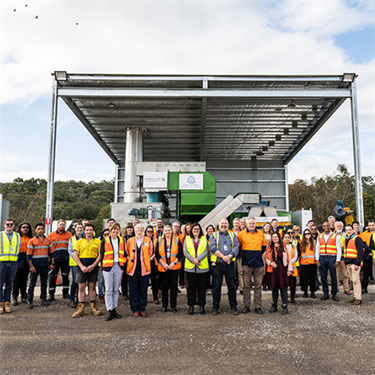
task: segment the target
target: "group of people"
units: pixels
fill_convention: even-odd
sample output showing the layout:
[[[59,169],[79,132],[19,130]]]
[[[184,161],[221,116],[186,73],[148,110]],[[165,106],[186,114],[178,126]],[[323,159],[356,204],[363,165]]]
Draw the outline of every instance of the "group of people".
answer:
[[[367,292],[369,280],[373,278],[373,261],[375,257],[375,220],[369,220],[368,229],[360,234],[358,221],[346,226],[331,216],[319,229],[311,219],[301,234],[299,225],[283,231],[275,218],[258,230],[255,218],[234,218],[232,230],[226,217],[222,219],[217,228],[211,225],[205,228],[205,235],[199,223],[181,225],[177,222],[164,225],[162,219],[157,219],[156,226],[145,226],[137,221],[127,224],[123,233],[119,224],[112,218],[107,221],[107,228],[96,239],[94,228],[87,220],[76,224],[73,235],[67,231],[65,220],[58,220],[56,231],[46,236],[44,223],[38,223],[33,230],[28,222],[22,222],[15,231],[13,219],[4,220],[4,230],[0,234],[0,314],[12,312],[11,305],[17,305],[19,292],[23,303],[27,303],[27,308],[33,308],[34,290],[40,274],[40,305],[47,306],[55,299],[56,279],[61,270],[63,299],[70,299],[70,306],[77,309],[72,316],[76,318],[85,315],[85,301],[87,285],[90,304],[89,314],[96,316],[103,315],[96,303],[96,284],[98,280],[99,302],[106,304],[107,312],[106,321],[121,317],[117,310],[120,288],[124,299],[129,301],[133,317],[146,317],[147,295],[150,277],[154,302],[158,305],[160,291],[162,299],[162,312],[167,312],[170,304],[171,311],[176,313],[179,284],[187,288],[188,315],[193,315],[197,304],[201,315],[206,314],[205,308],[207,291],[212,289],[213,303],[212,315],[220,314],[221,292],[224,276],[228,291],[228,300],[233,315],[238,315],[236,288],[243,294],[243,305],[241,312],[245,314],[251,311],[251,290],[254,289],[254,313],[262,314],[262,288],[272,288],[272,304],[269,313],[278,312],[278,300],[280,294],[282,315],[288,314],[288,287],[290,291],[290,302],[295,303],[297,280],[299,276],[303,298],[311,297],[316,298],[315,292],[318,286],[317,269],[320,273],[323,290],[322,300],[329,299],[329,283],[333,301],[340,301],[337,297],[341,274],[345,294],[350,294],[349,279],[353,286],[354,296],[350,301],[354,305],[362,304],[362,294]],[[69,289],[69,275],[71,271],[71,285]]]

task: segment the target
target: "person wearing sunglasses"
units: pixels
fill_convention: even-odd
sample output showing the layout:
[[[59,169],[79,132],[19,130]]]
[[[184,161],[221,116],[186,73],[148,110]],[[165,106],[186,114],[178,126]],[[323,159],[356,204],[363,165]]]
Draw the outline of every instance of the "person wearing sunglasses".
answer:
[[[17,265],[18,266],[16,275],[13,282],[12,301],[12,306],[17,306],[18,302],[17,300],[20,291],[21,297],[21,302],[26,304],[27,300],[27,281],[29,273],[29,267],[26,256],[27,248],[28,243],[33,236],[33,235],[30,223],[24,221],[18,226],[17,231],[21,237],[21,245],[20,252],[18,256]]]
[[[300,242],[302,239],[302,235],[300,233],[300,227],[298,225],[294,225],[293,227],[294,237],[296,240]]]
[[[1,241],[0,242],[0,314],[4,313],[11,313],[10,302],[12,284],[18,268],[17,262],[18,256],[21,246],[21,237],[19,233],[14,232],[14,222],[11,218],[4,220],[4,231],[0,232]]]
[[[301,248],[300,259],[300,275],[301,289],[304,293],[303,298],[308,298],[308,283],[310,286],[311,298],[316,298],[315,292],[316,290],[315,278],[317,270],[317,265],[315,255],[316,241],[312,238],[312,234],[310,230],[306,229],[303,231],[303,235],[300,248]]]

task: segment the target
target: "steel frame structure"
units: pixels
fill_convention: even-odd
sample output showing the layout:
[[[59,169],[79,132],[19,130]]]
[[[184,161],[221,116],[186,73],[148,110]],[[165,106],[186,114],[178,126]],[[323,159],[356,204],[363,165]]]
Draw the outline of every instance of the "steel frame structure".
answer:
[[[237,162],[248,160],[251,167],[262,171],[262,165],[257,169],[253,163],[272,161],[283,161],[284,178],[279,181],[286,188],[278,193],[285,198],[284,210],[289,210],[287,187],[287,165],[347,99],[351,100],[351,115],[357,210],[359,221],[363,224],[363,209],[356,82],[356,74],[342,75],[273,76],[252,76],[124,75],[86,74],[69,74],[65,72],[53,72],[52,77],[53,83],[46,217],[52,225],[58,97],[63,100],[116,165],[116,177],[125,164],[125,154],[126,134],[128,129],[140,128],[144,130],[143,161],[203,161],[215,163],[219,160]],[[121,195],[116,182],[116,197]],[[252,178],[243,181],[251,182]]]

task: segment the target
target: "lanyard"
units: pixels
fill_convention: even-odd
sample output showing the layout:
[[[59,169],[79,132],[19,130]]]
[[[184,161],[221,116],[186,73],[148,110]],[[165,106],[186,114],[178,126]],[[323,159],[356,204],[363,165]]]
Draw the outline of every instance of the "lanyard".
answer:
[[[5,231],[6,233],[10,244],[12,243],[13,233],[14,235],[13,230],[11,234],[7,234],[9,233]]]

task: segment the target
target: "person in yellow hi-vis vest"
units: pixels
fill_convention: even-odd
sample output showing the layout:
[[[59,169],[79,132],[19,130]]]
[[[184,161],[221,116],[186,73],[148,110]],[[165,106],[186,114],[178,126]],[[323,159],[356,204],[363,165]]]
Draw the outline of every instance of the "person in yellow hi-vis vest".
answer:
[[[212,254],[211,258],[212,266],[211,270],[213,279],[213,315],[218,315],[220,306],[221,296],[221,288],[224,275],[228,289],[228,297],[231,310],[233,315],[238,315],[236,295],[235,278],[235,264],[239,249],[239,243],[236,235],[232,231],[228,231],[229,227],[228,219],[222,218],[219,224],[219,231],[213,233],[210,238],[210,250]]]
[[[69,258],[69,265],[71,270],[72,278],[70,292],[70,308],[77,308],[77,297],[76,295],[78,290],[78,286],[76,282],[77,268],[78,268],[77,264],[74,259],[74,247],[77,241],[82,238],[83,230],[83,226],[81,223],[77,223],[75,227],[75,234],[70,238],[68,246]]]
[[[19,234],[14,231],[14,221],[11,219],[5,219],[4,226],[5,230],[0,233],[0,314],[5,313],[11,313],[10,302],[12,284],[18,268],[17,264],[18,256],[21,246],[21,238]]]
[[[196,291],[198,288],[198,303],[200,307],[200,314],[205,315],[206,291],[207,272],[209,272],[208,253],[208,242],[199,223],[194,223],[191,227],[190,234],[186,236],[183,250],[185,258],[185,268],[188,284],[188,288],[187,292],[189,309],[188,314],[193,316],[194,312],[194,307],[196,303]]]

